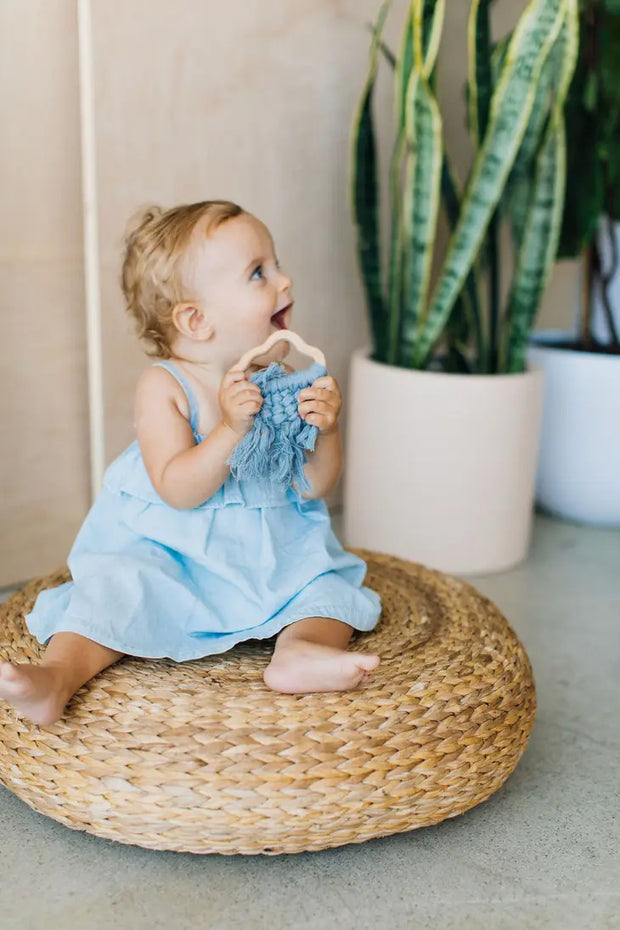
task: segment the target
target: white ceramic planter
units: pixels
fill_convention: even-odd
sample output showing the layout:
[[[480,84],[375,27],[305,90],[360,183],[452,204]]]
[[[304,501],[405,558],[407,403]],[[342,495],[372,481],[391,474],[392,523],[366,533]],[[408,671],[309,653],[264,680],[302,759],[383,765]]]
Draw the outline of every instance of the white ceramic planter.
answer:
[[[537,499],[544,509],[565,519],[603,526],[620,526],[620,357],[554,348],[548,344],[553,341],[574,339],[573,333],[558,331],[535,333],[528,354],[530,361],[544,368],[546,378],[540,458],[537,480]]]
[[[350,367],[344,484],[344,533],[346,544],[383,551],[451,573],[472,574],[504,570],[522,561],[527,553],[530,539],[542,400],[543,373],[537,370],[517,375],[471,376],[412,371],[371,361],[368,348],[354,352]]]

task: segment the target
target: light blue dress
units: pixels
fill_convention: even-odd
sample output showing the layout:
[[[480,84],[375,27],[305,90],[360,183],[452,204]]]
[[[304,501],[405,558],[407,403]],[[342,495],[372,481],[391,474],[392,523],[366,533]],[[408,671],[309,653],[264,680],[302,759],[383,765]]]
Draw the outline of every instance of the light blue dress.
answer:
[[[73,581],[40,593],[32,612],[26,618],[28,629],[42,643],[61,630],[78,633],[110,648],[135,656],[185,661],[226,651],[243,640],[269,638],[298,619],[315,616],[332,617],[366,632],[376,625],[382,612],[379,595],[363,585],[367,563],[343,549],[332,531],[325,501],[304,499],[292,488],[275,488],[257,480],[238,480],[231,474],[213,496],[194,509],[176,510],[164,502],[153,489],[136,440],[107,468],[103,488],[83,523],[67,560]],[[179,381],[187,396],[195,442],[205,438],[197,433],[198,409],[191,387],[171,362],[160,363]]]

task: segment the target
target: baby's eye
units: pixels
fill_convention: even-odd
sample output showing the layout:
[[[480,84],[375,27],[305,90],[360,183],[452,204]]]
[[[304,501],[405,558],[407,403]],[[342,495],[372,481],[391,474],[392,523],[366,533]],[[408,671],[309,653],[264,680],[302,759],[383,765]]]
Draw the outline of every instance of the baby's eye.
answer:
[[[251,275],[251,280],[259,280],[263,278],[263,267],[260,263],[254,270]]]

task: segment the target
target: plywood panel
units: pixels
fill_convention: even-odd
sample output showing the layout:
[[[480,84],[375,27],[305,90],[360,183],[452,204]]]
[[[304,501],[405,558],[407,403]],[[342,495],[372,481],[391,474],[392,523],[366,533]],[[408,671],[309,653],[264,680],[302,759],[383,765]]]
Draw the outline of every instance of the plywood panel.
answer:
[[[86,368],[84,351],[77,62],[75,5],[61,0],[31,0],[0,4],[0,92],[2,96],[3,140],[0,150],[0,196],[4,216],[0,229],[0,488],[0,587],[61,565],[88,505]]]

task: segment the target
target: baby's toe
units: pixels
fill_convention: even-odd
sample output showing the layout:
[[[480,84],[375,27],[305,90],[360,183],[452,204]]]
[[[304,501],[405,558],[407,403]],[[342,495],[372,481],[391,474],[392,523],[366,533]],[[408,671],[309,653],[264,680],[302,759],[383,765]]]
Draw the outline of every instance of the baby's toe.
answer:
[[[375,669],[380,663],[380,656],[373,654],[360,654],[356,656],[356,664],[367,673]]]
[[[8,683],[18,681],[21,676],[19,669],[9,662],[4,661],[0,661],[0,679]]]

